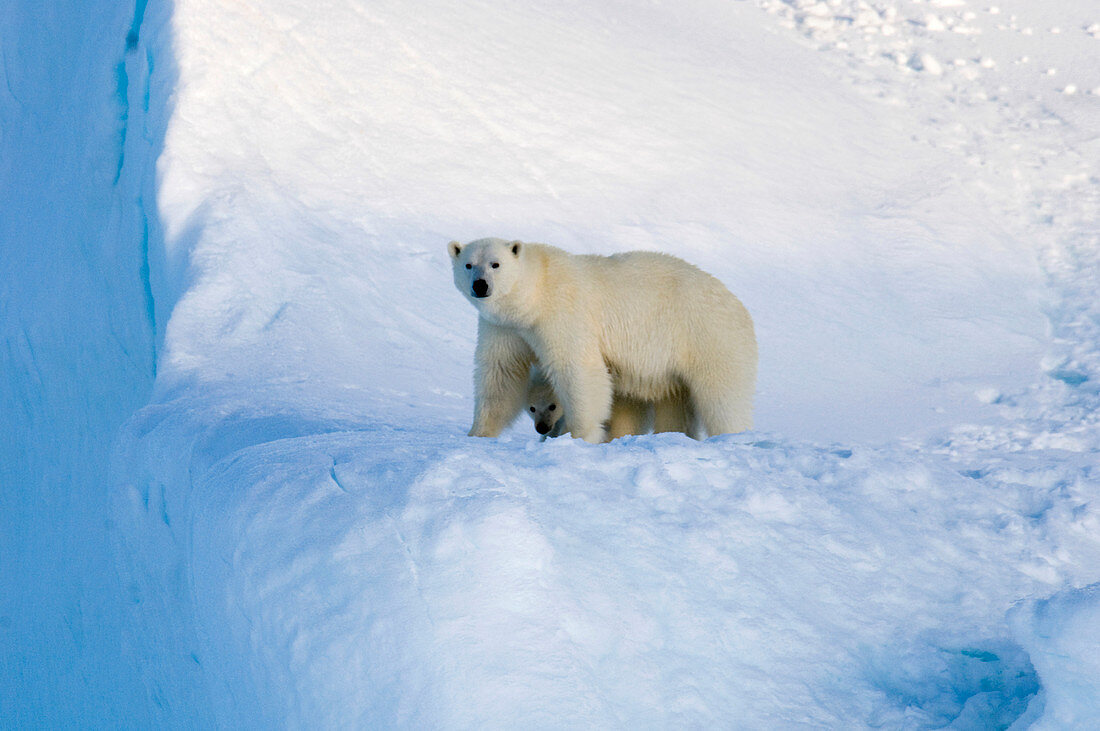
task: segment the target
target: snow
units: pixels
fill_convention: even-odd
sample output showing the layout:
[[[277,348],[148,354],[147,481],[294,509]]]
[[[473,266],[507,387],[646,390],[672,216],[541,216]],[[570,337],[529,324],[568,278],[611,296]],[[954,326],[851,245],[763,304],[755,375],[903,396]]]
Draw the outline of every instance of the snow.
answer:
[[[1090,726],[1100,715],[1100,698],[1097,694],[1095,678],[1100,677],[1100,585],[1094,584],[1082,588],[1062,591],[1047,599],[1038,600],[1016,608],[1010,615],[1014,632],[1021,644],[1030,654],[1046,682],[1043,691],[1044,714],[1034,728],[1078,728]]]
[[[1087,89],[1100,88],[1099,15],[1091,2],[853,0],[661,3],[341,3],[153,1],[128,11],[74,3],[50,13],[23,6],[0,22],[7,91],[0,90],[4,263],[0,408],[13,415],[13,438],[2,440],[3,551],[18,558],[0,563],[0,726],[708,727],[1065,728],[1100,718],[1096,627],[1100,573],[1100,301],[1094,285],[1100,268],[1100,109]],[[490,235],[545,241],[576,252],[670,251],[719,276],[753,313],[762,350],[756,431],[695,442],[681,435],[643,435],[593,447],[564,437],[541,442],[525,418],[498,440],[468,439],[476,314],[452,287],[445,243]]]
[[[154,339],[147,257],[149,225],[142,192],[153,161],[145,156],[152,143],[135,123],[140,117],[141,87],[129,77],[134,55],[124,43],[134,10],[94,2],[6,3],[0,17],[0,271],[0,606],[0,726],[25,728],[76,725],[112,727],[131,715],[122,709],[144,702],[139,668],[121,664],[119,650],[124,615],[108,541],[109,502],[109,457],[120,426],[150,399],[154,374]]]

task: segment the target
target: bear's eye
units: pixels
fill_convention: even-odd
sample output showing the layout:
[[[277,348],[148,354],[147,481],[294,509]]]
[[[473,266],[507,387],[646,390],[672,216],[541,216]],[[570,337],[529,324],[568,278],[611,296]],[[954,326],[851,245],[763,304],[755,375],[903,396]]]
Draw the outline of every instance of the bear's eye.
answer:
[[[530,412],[533,413],[537,412],[536,411],[535,405],[530,407]]]
[[[494,269],[499,268],[499,263],[495,262],[494,261],[491,265],[492,268]]]
[[[469,263],[468,262],[465,266],[466,269],[472,269],[472,265]]]
[[[548,408],[549,411],[553,411],[556,409],[556,405],[555,404],[551,404]]]

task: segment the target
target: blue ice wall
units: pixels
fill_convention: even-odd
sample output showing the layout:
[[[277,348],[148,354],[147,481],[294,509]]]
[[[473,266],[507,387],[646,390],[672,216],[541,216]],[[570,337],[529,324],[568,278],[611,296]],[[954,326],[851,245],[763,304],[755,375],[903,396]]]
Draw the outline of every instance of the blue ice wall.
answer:
[[[122,663],[121,628],[125,592],[119,587],[109,540],[107,472],[111,445],[120,424],[147,400],[155,372],[156,327],[150,278],[156,269],[156,224],[152,174],[166,116],[149,94],[149,73],[167,74],[172,65],[147,38],[151,19],[155,30],[162,28],[168,11],[161,3],[73,0],[6,0],[0,13],[0,449],[0,727],[95,727],[142,724],[146,694],[136,670]]]

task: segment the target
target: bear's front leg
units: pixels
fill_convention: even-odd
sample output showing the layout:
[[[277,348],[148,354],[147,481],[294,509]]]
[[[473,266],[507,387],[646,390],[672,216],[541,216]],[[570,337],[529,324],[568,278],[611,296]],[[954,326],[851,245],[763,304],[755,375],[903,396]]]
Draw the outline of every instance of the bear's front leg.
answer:
[[[554,389],[562,402],[571,435],[595,444],[606,441],[605,423],[610,417],[612,405],[612,380],[600,356],[596,353],[574,365],[569,365],[550,371],[549,375]]]
[[[517,334],[479,319],[478,340],[475,355],[475,406],[474,421],[467,435],[482,437],[496,437],[509,425],[524,407],[530,368],[533,358],[533,351]]]

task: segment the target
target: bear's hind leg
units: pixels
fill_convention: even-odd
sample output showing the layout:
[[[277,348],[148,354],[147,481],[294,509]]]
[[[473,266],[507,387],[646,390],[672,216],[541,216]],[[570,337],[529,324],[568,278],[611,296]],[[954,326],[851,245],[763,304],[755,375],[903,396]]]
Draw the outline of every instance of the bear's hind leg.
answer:
[[[668,396],[655,402],[654,433],[676,432],[683,433],[694,439],[700,438],[697,418],[690,398],[685,388],[681,388]]]
[[[752,401],[725,390],[717,390],[693,387],[691,391],[691,403],[701,422],[704,436],[711,436],[744,432],[752,429]]]
[[[628,435],[644,434],[649,432],[650,410],[648,403],[636,399],[616,394],[613,399],[608,427],[608,439],[611,440]]]

